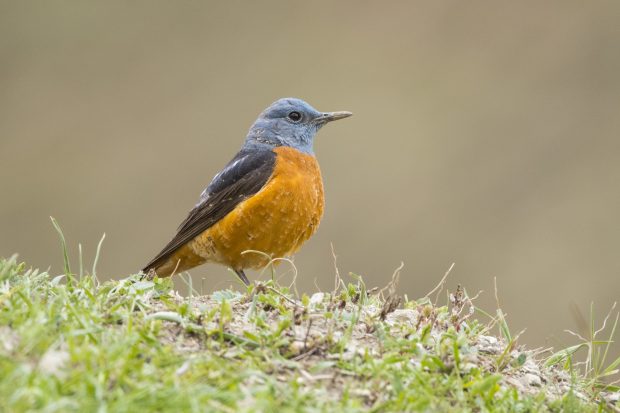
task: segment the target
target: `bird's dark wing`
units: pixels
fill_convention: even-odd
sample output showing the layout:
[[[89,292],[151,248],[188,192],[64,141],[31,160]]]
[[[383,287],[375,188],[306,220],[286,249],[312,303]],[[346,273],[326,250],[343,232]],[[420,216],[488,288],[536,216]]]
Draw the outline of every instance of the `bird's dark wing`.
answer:
[[[164,247],[162,251],[145,266],[143,271],[147,272],[152,268],[156,268],[161,265],[181,247],[217,222],[233,210],[238,204],[259,191],[268,181],[274,169],[276,154],[268,149],[260,150],[241,150],[221,172],[217,174],[207,188],[202,194],[199,202],[190,212],[186,219],[180,225],[174,238]]]

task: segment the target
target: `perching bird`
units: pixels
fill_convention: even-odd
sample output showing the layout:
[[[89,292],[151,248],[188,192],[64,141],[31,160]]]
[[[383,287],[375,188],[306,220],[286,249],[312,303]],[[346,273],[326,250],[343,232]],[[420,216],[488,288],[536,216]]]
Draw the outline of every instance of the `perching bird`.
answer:
[[[249,268],[256,269],[266,266],[272,257],[282,257],[294,254],[317,229],[324,210],[324,196],[321,172],[313,150],[313,141],[318,130],[328,122],[352,116],[352,112],[319,112],[303,100],[292,98],[285,98],[276,101],[261,113],[250,129],[241,149],[201,194],[199,201],[181,224],[172,240],[142,269],[146,274],[152,270],[160,277],[166,277],[207,262],[223,264],[233,269],[246,286],[250,282],[243,271]]]

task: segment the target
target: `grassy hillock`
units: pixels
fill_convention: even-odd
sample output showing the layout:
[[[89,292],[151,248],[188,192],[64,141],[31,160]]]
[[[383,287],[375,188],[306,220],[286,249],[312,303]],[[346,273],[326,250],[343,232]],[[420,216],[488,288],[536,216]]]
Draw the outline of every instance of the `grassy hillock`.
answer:
[[[220,411],[224,412],[421,411],[563,411],[586,412],[618,410],[616,387],[604,385],[599,376],[616,374],[618,359],[597,377],[579,372],[570,357],[586,343],[553,354],[522,348],[509,330],[501,312],[481,323],[475,305],[461,288],[449,294],[446,305],[437,305],[431,295],[415,301],[396,297],[393,282],[382,290],[368,290],[360,278],[347,283],[338,277],[333,291],[299,296],[272,281],[252,286],[242,292],[227,290],[203,296],[180,297],[170,280],[142,279],[139,275],[100,284],[94,275],[53,275],[30,269],[13,258],[0,260],[0,410],[4,412],[53,412]]]

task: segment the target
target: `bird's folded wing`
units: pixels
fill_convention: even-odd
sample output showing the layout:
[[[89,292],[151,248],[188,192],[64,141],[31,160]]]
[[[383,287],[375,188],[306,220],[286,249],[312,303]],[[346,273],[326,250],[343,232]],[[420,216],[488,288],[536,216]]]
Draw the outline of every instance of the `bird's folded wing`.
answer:
[[[209,228],[233,210],[238,204],[259,191],[270,180],[275,164],[275,153],[268,149],[262,150],[240,151],[219,174],[215,176],[210,184],[203,193],[199,202],[190,212],[186,219],[181,223],[174,238],[163,248],[161,252],[144,267],[142,271],[146,272],[161,265],[181,247]]]

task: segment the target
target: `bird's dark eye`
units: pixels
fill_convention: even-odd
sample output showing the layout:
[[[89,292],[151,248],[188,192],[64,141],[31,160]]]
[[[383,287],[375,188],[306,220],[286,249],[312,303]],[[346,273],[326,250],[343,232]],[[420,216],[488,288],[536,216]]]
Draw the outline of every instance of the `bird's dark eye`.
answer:
[[[292,121],[295,122],[299,122],[302,118],[301,112],[293,111],[288,114],[288,118]]]

